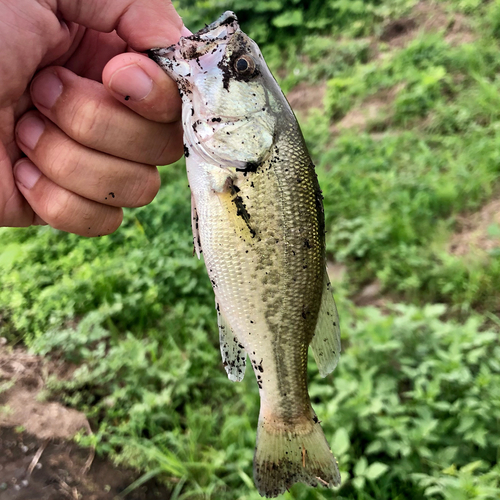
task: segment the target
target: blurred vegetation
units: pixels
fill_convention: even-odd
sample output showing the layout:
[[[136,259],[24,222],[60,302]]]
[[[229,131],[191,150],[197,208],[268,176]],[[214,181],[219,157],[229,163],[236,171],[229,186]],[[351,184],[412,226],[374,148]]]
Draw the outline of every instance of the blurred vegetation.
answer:
[[[342,471],[343,485],[334,493],[297,484],[282,498],[304,500],[335,498],[354,500],[424,498],[449,500],[500,498],[500,350],[499,341],[500,241],[490,249],[454,254],[450,244],[462,218],[496,197],[500,167],[500,1],[468,0],[440,2],[345,0],[262,0],[252,3],[235,0],[186,0],[178,5],[186,24],[195,31],[227,9],[236,11],[245,30],[260,43],[265,56],[286,92],[299,84],[325,86],[325,105],[300,119],[325,195],[328,258],[347,267],[345,278],[335,284],[345,346],[337,371],[321,380],[311,357],[309,367],[311,398]],[[50,379],[51,395],[88,413],[95,435],[79,437],[80,442],[150,475],[158,475],[170,485],[173,499],[257,499],[251,469],[259,402],[257,387],[250,372],[239,385],[229,382],[221,365],[212,292],[203,264],[193,256],[190,229],[190,199],[183,162],[162,169],[163,188],[149,207],[127,211],[122,228],[110,237],[88,240],[46,228],[0,229],[1,247],[0,333],[12,344],[23,342],[36,352],[78,365],[71,380]],[[385,298],[382,307],[356,306],[354,297],[376,279]],[[341,126],[343,120],[375,103],[378,111],[360,130]],[[422,6],[442,20],[440,26],[426,27]],[[500,227],[492,220],[487,235],[493,242],[500,237]],[[391,39],[390,32],[398,24],[410,30]]]

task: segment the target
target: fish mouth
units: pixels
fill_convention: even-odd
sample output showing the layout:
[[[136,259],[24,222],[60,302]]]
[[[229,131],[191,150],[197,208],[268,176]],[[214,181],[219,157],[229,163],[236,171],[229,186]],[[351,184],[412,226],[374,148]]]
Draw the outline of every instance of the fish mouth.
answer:
[[[216,21],[193,34],[187,37],[181,37],[178,43],[172,45],[166,48],[153,48],[147,51],[147,55],[161,66],[173,77],[184,77],[189,76],[190,69],[188,61],[193,60],[197,60],[201,57],[205,56],[211,52],[216,52],[219,45],[226,45],[234,33],[240,29],[236,15],[230,11],[225,11]]]

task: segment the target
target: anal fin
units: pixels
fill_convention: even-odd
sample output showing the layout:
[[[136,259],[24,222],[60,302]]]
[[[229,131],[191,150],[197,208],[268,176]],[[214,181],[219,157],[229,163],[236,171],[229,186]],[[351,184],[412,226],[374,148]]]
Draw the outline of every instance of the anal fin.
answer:
[[[319,370],[320,375],[324,377],[333,371],[337,365],[339,360],[341,350],[341,346],[339,322],[339,317],[332,293],[331,286],[326,270],[324,276],[324,283],[320,309],[316,326],[315,333],[310,345]]]
[[[238,341],[224,315],[220,308],[219,304],[216,300],[216,306],[219,330],[220,349],[224,366],[229,379],[232,381],[239,381],[243,380],[246,366],[246,353],[243,346]]]

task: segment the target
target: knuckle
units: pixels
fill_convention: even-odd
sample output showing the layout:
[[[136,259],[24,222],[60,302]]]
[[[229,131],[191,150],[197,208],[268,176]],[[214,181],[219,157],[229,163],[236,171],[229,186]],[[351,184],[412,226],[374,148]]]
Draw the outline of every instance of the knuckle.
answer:
[[[147,205],[156,197],[161,185],[161,180],[160,175],[156,167],[145,166],[148,170],[147,174],[142,174],[135,191],[137,193],[130,207],[137,207]]]
[[[183,153],[182,128],[180,124],[173,131],[172,129],[166,140],[162,142],[159,150],[156,156],[158,164],[165,165],[174,162],[178,160],[182,157]]]
[[[71,221],[72,215],[72,211],[70,205],[70,193],[59,193],[58,195],[49,197],[45,207],[45,213],[40,214],[43,219],[56,229],[65,229],[68,225],[68,221]]]
[[[51,156],[48,158],[47,167],[49,177],[55,180],[71,178],[80,167],[81,159],[75,144],[68,138],[61,138],[56,147],[51,148]]]
[[[92,145],[98,143],[105,133],[109,123],[106,118],[106,113],[102,113],[101,104],[100,100],[86,99],[81,99],[78,104],[71,117],[70,130],[70,135],[77,141],[83,144]]]

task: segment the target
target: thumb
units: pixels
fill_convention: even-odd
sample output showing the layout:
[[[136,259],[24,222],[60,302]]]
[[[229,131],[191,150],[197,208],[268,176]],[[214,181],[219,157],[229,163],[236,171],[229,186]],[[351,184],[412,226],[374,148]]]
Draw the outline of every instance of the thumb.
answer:
[[[131,48],[137,51],[144,51],[152,47],[171,45],[179,40],[183,23],[170,0],[58,0],[55,8],[59,16],[66,21],[70,21],[101,32],[109,32],[116,30],[119,36],[128,43]]]

